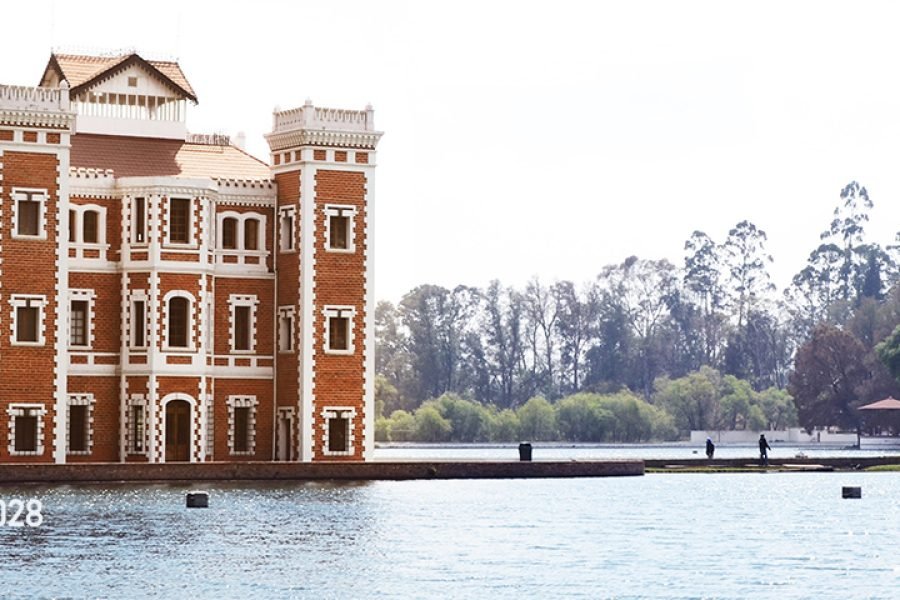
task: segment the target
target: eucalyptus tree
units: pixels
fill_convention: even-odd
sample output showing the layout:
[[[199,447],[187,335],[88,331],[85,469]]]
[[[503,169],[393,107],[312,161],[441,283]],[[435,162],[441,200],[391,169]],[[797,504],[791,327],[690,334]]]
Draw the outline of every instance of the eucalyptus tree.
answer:
[[[767,267],[774,261],[766,249],[767,236],[765,232],[749,221],[743,220],[730,230],[722,248],[727,271],[727,288],[731,295],[730,302],[733,319],[738,330],[743,329],[748,312],[767,300],[774,289]]]
[[[544,285],[535,277],[526,286],[523,299],[526,318],[528,342],[532,353],[532,374],[537,388],[541,390],[545,396],[552,398],[556,397],[558,388],[556,384],[558,354],[556,325],[559,315],[560,307],[559,298],[552,287]]]
[[[422,285],[407,293],[399,304],[402,322],[409,332],[409,350],[411,357],[411,367],[417,382],[416,393],[418,400],[437,397],[448,391],[460,391],[465,373],[463,340],[467,333],[477,300],[476,291],[464,286],[458,286],[452,290],[433,285]]]
[[[699,325],[697,332],[703,351],[702,364],[716,365],[719,361],[720,354],[724,346],[726,335],[726,318],[724,312],[727,302],[727,295],[724,283],[724,263],[723,248],[715,243],[707,234],[701,231],[694,231],[683,247],[686,252],[683,274],[684,289],[688,300],[697,306],[699,311]]]
[[[653,349],[656,337],[670,316],[669,306],[676,295],[678,278],[674,266],[667,260],[645,260],[632,256],[619,265],[611,265],[604,268],[598,279],[607,299],[614,304],[618,304],[634,336],[640,367],[640,390],[646,399],[651,396],[653,381],[657,374]]]
[[[829,241],[839,247],[841,252],[841,260],[836,279],[839,287],[839,296],[848,302],[858,296],[861,288],[862,258],[857,250],[864,244],[865,232],[865,225],[869,220],[869,212],[874,206],[865,187],[854,181],[852,181],[841,190],[839,203],[833,213],[833,218],[827,229],[821,235],[821,239]]]
[[[524,402],[530,395],[530,389],[520,395],[519,387],[526,384],[524,377],[527,371],[524,342],[524,323],[525,301],[520,293],[511,288],[503,288],[498,280],[493,280],[483,294],[484,301],[483,308],[483,331],[486,342],[485,348],[488,364],[498,391],[493,403],[505,408],[513,407],[520,402]]]
[[[556,322],[556,330],[559,336],[561,366],[566,371],[567,379],[564,386],[573,392],[580,390],[582,374],[586,352],[596,335],[596,327],[599,305],[597,285],[588,285],[582,292],[578,292],[572,282],[562,281],[553,285],[553,293],[559,306]]]

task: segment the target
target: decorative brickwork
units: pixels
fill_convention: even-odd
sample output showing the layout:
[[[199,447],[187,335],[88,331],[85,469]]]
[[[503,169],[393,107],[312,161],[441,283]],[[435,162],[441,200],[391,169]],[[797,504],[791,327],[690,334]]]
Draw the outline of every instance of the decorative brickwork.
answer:
[[[144,98],[131,109],[117,103],[98,105],[96,98],[106,97],[109,79],[101,75],[74,84],[50,62],[54,74],[41,89],[0,86],[0,415],[0,462],[175,462],[366,459],[371,446],[372,397],[371,278],[368,182],[380,133],[374,130],[372,107],[360,111],[304,106],[275,114],[269,140],[273,165],[267,165],[232,146],[224,136],[184,136],[184,99],[197,99],[183,75],[177,79],[182,95],[170,106],[157,106],[157,98]]]

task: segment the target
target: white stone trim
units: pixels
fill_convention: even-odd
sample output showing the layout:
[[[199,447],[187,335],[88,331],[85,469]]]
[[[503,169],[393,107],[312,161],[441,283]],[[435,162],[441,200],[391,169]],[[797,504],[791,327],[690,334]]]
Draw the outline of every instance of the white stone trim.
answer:
[[[321,411],[323,436],[323,446],[322,450],[324,456],[353,456],[355,449],[355,445],[356,439],[354,431],[354,420],[356,417],[356,409],[352,407],[340,406],[335,407],[327,406]],[[339,417],[346,418],[348,430],[347,433],[347,449],[343,451],[330,451],[328,447],[329,445],[329,425],[330,419]]]
[[[13,294],[10,297],[9,303],[12,309],[10,323],[11,323],[10,344],[20,346],[44,346],[46,343],[46,337],[45,308],[47,300],[45,295]],[[17,331],[17,307],[34,307],[38,308],[37,336],[38,340],[34,342],[30,341],[18,341],[16,337]]]
[[[363,387],[363,460],[371,460],[374,456],[375,418],[375,300],[374,269],[374,249],[373,236],[375,215],[374,206],[375,197],[374,168],[365,172],[364,220],[361,242],[364,249],[363,257],[364,269],[364,297],[365,301],[363,331],[364,338],[363,343],[364,378]],[[374,161],[374,151],[369,156],[370,161]]]
[[[356,312],[355,306],[339,305],[325,305],[322,310],[324,317],[324,331],[323,350],[326,354],[347,355],[351,355],[355,353],[355,346],[354,323]],[[332,349],[330,346],[330,318],[345,318],[348,320],[347,327],[347,349]]]
[[[93,394],[77,394],[69,393],[68,396],[66,416],[66,451],[67,455],[90,455],[93,447],[94,415],[94,409],[95,399]],[[71,442],[70,436],[71,426],[71,412],[69,409],[73,406],[87,406],[85,428],[86,449],[82,451],[73,451],[70,446]]]
[[[66,332],[69,348],[81,351],[93,348],[95,336],[95,324],[96,322],[94,301],[96,297],[94,289],[73,289],[69,288],[69,303],[67,313],[68,326]],[[85,329],[86,345],[75,345],[71,343],[71,323],[72,315],[71,304],[75,301],[82,301],[87,302],[88,308],[86,316]]]
[[[12,211],[11,238],[16,239],[23,239],[44,240],[48,239],[47,230],[47,210],[48,190],[44,188],[36,188],[14,187],[11,189]],[[35,201],[39,203],[38,216],[38,235],[22,234],[18,233],[19,201]]]
[[[8,434],[8,451],[10,456],[41,456],[44,452],[44,417],[47,413],[43,403],[11,403],[6,410],[9,417]],[[34,451],[15,451],[15,444],[16,437],[15,426],[15,418],[19,416],[36,416],[37,427],[36,438],[36,446]]]
[[[216,230],[215,251],[217,268],[221,268],[258,269],[267,270],[267,219],[266,215],[258,212],[223,211],[216,213]],[[228,218],[236,219],[235,248],[227,248],[223,247],[224,235],[224,222]],[[257,246],[255,250],[246,248],[245,230],[246,222],[254,219],[258,223],[257,238]],[[226,262],[225,257],[235,257],[235,262]],[[246,261],[251,257],[256,257],[256,263]]]
[[[293,353],[296,349],[296,308],[292,305],[278,306],[278,353]]]
[[[197,197],[191,197],[184,194],[172,194],[174,195],[164,196],[164,204],[166,228],[163,235],[164,241],[164,246],[168,248],[176,248],[197,250],[198,244],[198,232],[199,224],[195,213],[196,207]],[[175,242],[171,241],[172,218],[172,203],[176,200],[187,200],[189,205],[188,224],[188,242]]]
[[[163,337],[162,350],[165,352],[193,352],[196,348],[196,342],[194,332],[194,311],[195,299],[192,294],[184,290],[171,290],[164,295],[162,304],[163,316]],[[188,329],[187,338],[187,346],[171,346],[169,342],[169,301],[176,297],[184,298],[188,300],[188,306],[187,325]]]
[[[326,204],[324,208],[325,220],[325,247],[326,251],[340,253],[356,253],[355,232],[355,217],[358,211],[357,207],[352,205]],[[330,246],[331,238],[331,217],[343,217],[347,218],[347,248],[334,248]]]
[[[259,303],[257,296],[253,295],[239,295],[231,294],[228,301],[230,315],[229,320],[229,329],[230,351],[234,354],[255,354],[257,337],[256,333],[257,307]],[[248,331],[249,337],[249,348],[240,350],[236,348],[236,307],[246,307],[250,308],[249,315]]]
[[[297,227],[296,212],[296,207],[292,205],[290,206],[281,206],[278,210],[278,242],[279,252],[284,253],[292,253],[297,251],[297,242],[296,235]],[[286,245],[286,241],[290,241],[290,246]],[[290,225],[290,231],[288,231],[288,222]]]
[[[75,250],[74,260],[92,260],[107,261],[107,252],[109,248],[107,241],[107,208],[96,204],[77,204],[69,203],[69,211],[75,214],[75,223],[71,222],[71,215],[68,229],[74,232],[74,240],[68,242],[68,247]],[[97,212],[97,242],[88,243],[84,241],[83,219],[86,212]],[[85,250],[98,250],[98,257],[85,257]],[[66,240],[70,239],[67,234]]]
[[[228,443],[230,455],[239,456],[246,456],[255,454],[256,448],[255,444],[256,440],[256,420],[258,400],[256,396],[241,396],[233,395],[227,397],[228,413]],[[247,451],[236,451],[235,448],[235,408],[250,408],[248,419],[247,446]]]

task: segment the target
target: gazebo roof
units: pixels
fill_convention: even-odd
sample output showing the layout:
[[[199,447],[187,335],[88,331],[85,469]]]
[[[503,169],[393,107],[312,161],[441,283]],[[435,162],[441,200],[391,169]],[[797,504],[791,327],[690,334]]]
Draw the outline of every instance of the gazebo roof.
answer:
[[[900,401],[892,397],[888,397],[888,398],[859,407],[858,410],[900,410]]]

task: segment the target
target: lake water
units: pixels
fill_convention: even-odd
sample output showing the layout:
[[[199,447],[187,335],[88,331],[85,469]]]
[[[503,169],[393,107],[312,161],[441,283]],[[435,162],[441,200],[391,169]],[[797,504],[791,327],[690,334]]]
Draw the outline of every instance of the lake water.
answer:
[[[5,564],[0,571],[0,595],[4,598],[67,597],[396,598],[897,598],[900,593],[900,473],[856,473],[664,474],[622,478],[203,485],[210,493],[210,509],[184,509],[186,485],[0,486],[0,499],[37,497],[43,502],[44,523],[40,527],[0,528],[0,547]],[[843,485],[862,486],[862,500],[841,499]]]

